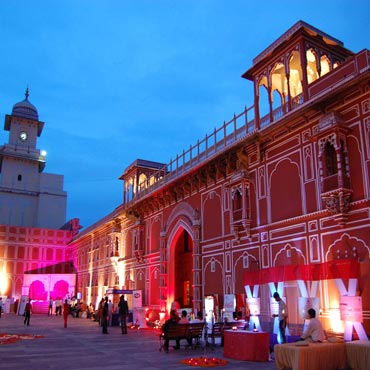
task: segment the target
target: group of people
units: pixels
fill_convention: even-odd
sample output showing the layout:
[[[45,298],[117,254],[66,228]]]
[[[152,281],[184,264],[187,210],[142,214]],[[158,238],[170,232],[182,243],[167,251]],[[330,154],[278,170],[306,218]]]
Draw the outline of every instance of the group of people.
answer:
[[[55,315],[62,315],[63,302],[61,298],[60,299],[59,297],[55,299],[55,301],[51,298],[50,297],[48,308],[48,315],[53,315],[53,309],[55,305]]]
[[[168,353],[169,343],[169,339],[167,335],[169,328],[174,325],[181,324],[197,323],[204,322],[202,311],[198,311],[197,316],[194,320],[188,320],[188,314],[186,310],[182,310],[180,318],[176,310],[172,309],[170,312],[170,316],[168,320],[166,320],[162,327],[162,329],[164,336],[164,350]],[[180,349],[180,339],[178,338],[175,340],[176,344],[173,348],[176,350]],[[187,337],[188,346],[192,345],[191,339]]]
[[[299,340],[302,341],[306,341],[318,343],[325,341],[325,334],[321,322],[316,317],[316,313],[315,309],[311,308],[308,311],[309,321],[304,330]],[[279,331],[282,343],[286,343],[286,331],[288,315],[287,307],[285,302],[281,298],[278,292],[273,293],[273,297],[278,304],[278,314],[274,314],[273,317],[278,317],[279,321]]]
[[[91,310],[90,315],[94,315],[94,307],[91,303],[89,307],[82,308],[82,301],[72,306],[68,299],[65,300],[61,307],[57,299],[55,302],[55,315],[63,315],[64,328],[67,328],[68,316],[73,313],[73,310],[77,311],[74,317],[78,317],[78,314],[83,308],[85,312]],[[101,300],[99,307],[99,314],[95,315],[99,317],[99,323],[102,327],[102,334],[109,334],[107,329],[109,321],[109,319],[111,324],[111,315],[113,306],[110,299],[109,301],[107,296]],[[123,295],[121,295],[118,305],[122,334],[127,334],[127,317],[129,313],[128,303]],[[29,299],[26,304],[24,310],[24,325],[29,326],[32,310],[32,306],[31,299]],[[53,300],[49,299],[48,315],[52,315],[53,304]]]
[[[61,298],[59,298],[55,299],[55,301],[51,298],[50,298],[48,306],[48,315],[52,316],[53,315],[53,311],[55,308],[55,314],[56,316],[64,314],[65,309],[64,308],[65,302],[66,300],[69,307],[69,313],[74,317],[80,317],[80,314],[82,314],[86,313],[87,318],[88,306],[82,301],[66,298],[63,302]]]
[[[102,328],[102,334],[108,334],[108,324],[111,325],[112,323],[112,319],[113,305],[111,301],[106,297],[99,302],[98,311],[97,315],[99,323]],[[120,321],[120,325],[122,334],[127,334],[127,317],[129,313],[129,309],[127,300],[125,299],[124,295],[121,295],[118,305],[118,310]]]
[[[319,343],[325,341],[325,334],[321,322],[316,317],[316,309],[310,308],[307,313],[308,313],[309,322],[305,326],[302,335],[298,340]],[[183,310],[180,318],[178,315],[176,310],[170,310],[170,318],[166,320],[162,327],[162,330],[164,334],[164,347],[165,351],[168,351],[169,344],[169,340],[166,336],[166,333],[172,325],[183,324],[195,322],[203,322],[203,316],[201,311],[198,311],[197,319],[189,322],[187,310]],[[279,323],[279,330],[281,341],[281,343],[286,343],[286,332],[288,317],[288,312],[286,303],[281,298],[278,292],[274,292],[273,297],[278,304],[278,313],[273,315],[273,317],[278,317]],[[176,345],[172,348],[179,349],[180,347],[180,340],[176,339]],[[237,319],[241,320],[241,314],[237,315]],[[188,339],[188,345],[191,345],[190,339]]]
[[[321,322],[316,317],[316,310],[311,307],[308,311],[309,319],[309,323],[305,328],[299,340],[305,340],[313,342],[324,342],[325,336]],[[164,335],[164,349],[168,352],[169,340],[166,334],[171,325],[194,323],[197,322],[204,322],[202,311],[198,311],[196,320],[188,320],[188,314],[186,310],[182,310],[180,318],[176,310],[171,309],[169,319],[165,321],[162,327]],[[286,331],[288,316],[288,312],[286,304],[281,298],[278,292],[274,292],[273,297],[278,304],[278,313],[273,315],[273,317],[278,317],[279,323],[279,331],[282,343],[286,343]],[[100,301],[97,315],[101,326],[103,334],[108,334],[108,324],[111,324],[113,306],[111,301],[106,297]],[[121,295],[118,305],[118,311],[120,319],[120,325],[122,334],[127,334],[127,317],[129,313],[129,307],[124,295]],[[63,302],[63,306],[59,308],[59,302],[55,302],[56,310],[56,315],[63,313],[64,321],[64,327],[67,328],[67,322],[68,316],[71,312],[71,307],[67,299]],[[31,299],[29,299],[25,306],[24,315],[24,325],[29,326],[32,309]],[[49,306],[48,315],[52,314],[53,303],[50,299]],[[172,348],[180,349],[180,339],[176,339],[176,345]],[[191,340],[188,338],[188,345],[191,346]],[[2,308],[0,304],[0,318]],[[85,310],[88,310],[87,305]]]

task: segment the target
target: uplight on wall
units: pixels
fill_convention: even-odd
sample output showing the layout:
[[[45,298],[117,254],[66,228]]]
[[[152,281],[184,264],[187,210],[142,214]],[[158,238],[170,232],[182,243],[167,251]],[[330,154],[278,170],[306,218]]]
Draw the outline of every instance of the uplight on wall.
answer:
[[[340,318],[340,310],[335,308],[334,309],[330,309],[329,317],[330,323],[331,329],[332,327],[333,332],[338,333],[339,333],[343,332],[344,328],[343,322]]]
[[[7,291],[8,287],[8,281],[5,272],[1,272],[0,275],[0,294],[4,296]]]

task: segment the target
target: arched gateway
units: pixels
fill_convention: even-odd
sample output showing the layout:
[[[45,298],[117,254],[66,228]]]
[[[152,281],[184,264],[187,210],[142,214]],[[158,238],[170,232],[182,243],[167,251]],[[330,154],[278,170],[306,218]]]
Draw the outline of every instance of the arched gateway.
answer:
[[[188,203],[184,202],[175,207],[172,211],[169,217],[162,233],[162,244],[165,252],[161,254],[161,263],[162,267],[163,283],[161,287],[163,300],[162,308],[170,308],[166,306],[176,302],[181,308],[191,308],[196,310],[200,309],[201,304],[200,299],[201,267],[200,269],[199,246],[199,231],[200,225],[198,211],[193,209]]]

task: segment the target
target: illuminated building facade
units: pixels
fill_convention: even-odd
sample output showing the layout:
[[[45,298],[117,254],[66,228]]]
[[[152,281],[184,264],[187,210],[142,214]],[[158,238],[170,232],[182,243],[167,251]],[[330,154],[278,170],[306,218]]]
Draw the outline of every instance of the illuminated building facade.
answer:
[[[143,305],[167,311],[175,301],[183,308],[204,309],[205,296],[215,297],[214,315],[220,319],[226,295],[235,294],[238,308],[244,310],[245,298],[256,297],[260,300],[260,321],[271,322],[271,295],[277,289],[288,303],[290,327],[301,322],[298,303],[300,298],[315,298],[319,300],[319,310],[326,329],[340,330],[339,309],[342,296],[361,295],[365,330],[370,333],[370,286],[366,283],[369,271],[370,241],[369,215],[370,111],[370,54],[366,49],[356,54],[346,49],[342,42],[307,24],[301,20],[254,59],[252,67],[241,76],[253,82],[254,104],[166,165],[138,159],[126,169],[121,178],[124,183],[123,204],[102,220],[74,238],[72,244],[75,264],[79,274],[78,288],[86,300],[100,298],[108,287],[131,288],[143,290]],[[333,266],[343,267],[332,273]]]
[[[25,99],[13,106],[11,115],[6,115],[5,119],[4,130],[9,131],[9,138],[8,143],[0,147],[0,293],[6,306],[22,296],[30,296],[34,301],[34,312],[47,306],[47,302],[50,297],[64,296],[75,290],[76,275],[73,267],[69,260],[68,243],[79,230],[79,219],[74,219],[66,223],[66,207],[67,195],[63,188],[63,176],[43,172],[46,162],[46,153],[37,149],[37,139],[41,134],[45,123],[40,121],[36,107],[28,100],[29,94],[27,89]]]
[[[74,236],[68,247],[77,276],[76,292],[80,292],[83,300],[97,304],[109,288],[141,289],[143,305],[168,312],[174,301],[181,307],[195,310],[204,309],[206,297],[213,297],[215,318],[220,320],[227,295],[235,295],[237,310],[247,310],[245,303],[247,298],[259,298],[260,304],[259,320],[266,324],[271,322],[271,299],[273,291],[278,290],[289,308],[289,323],[291,330],[302,321],[299,304],[301,298],[318,299],[321,318],[327,330],[344,331],[343,323],[339,318],[340,306],[345,297],[361,297],[364,330],[370,334],[370,286],[366,284],[370,270],[369,183],[370,141],[370,54],[366,49],[356,53],[347,50],[342,42],[301,21],[293,26],[253,60],[253,65],[241,76],[253,82],[254,101],[252,105],[167,164],[139,159],[126,168],[121,177],[123,181],[123,203],[104,218]]]

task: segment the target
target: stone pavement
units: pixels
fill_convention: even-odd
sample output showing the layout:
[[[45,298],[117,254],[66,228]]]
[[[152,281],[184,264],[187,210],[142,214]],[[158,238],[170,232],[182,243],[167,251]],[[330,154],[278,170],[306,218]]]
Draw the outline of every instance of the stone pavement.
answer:
[[[103,335],[101,329],[96,322],[87,319],[68,317],[68,328],[63,328],[63,317],[35,314],[31,316],[30,326],[24,326],[23,317],[12,314],[3,314],[0,320],[0,333],[43,335],[45,337],[31,340],[24,339],[12,344],[0,344],[0,370],[101,370],[121,370],[136,369],[153,370],[196,369],[187,365],[181,364],[181,360],[192,357],[198,357],[202,356],[223,358],[228,361],[227,365],[215,369],[240,369],[271,370],[276,369],[275,362],[262,363],[258,362],[237,361],[223,357],[223,348],[216,344],[214,350],[207,346],[205,351],[200,348],[186,349],[182,346],[180,350],[170,349],[169,354],[159,350],[159,340],[157,331],[153,329],[129,329],[128,335],[122,335],[119,327],[108,327],[109,335]]]

